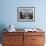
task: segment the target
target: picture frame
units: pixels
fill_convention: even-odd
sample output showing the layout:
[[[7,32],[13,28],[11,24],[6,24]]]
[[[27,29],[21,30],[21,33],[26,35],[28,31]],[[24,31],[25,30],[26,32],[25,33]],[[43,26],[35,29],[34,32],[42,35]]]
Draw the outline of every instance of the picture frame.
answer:
[[[18,7],[17,10],[17,21],[20,22],[35,22],[35,7]]]

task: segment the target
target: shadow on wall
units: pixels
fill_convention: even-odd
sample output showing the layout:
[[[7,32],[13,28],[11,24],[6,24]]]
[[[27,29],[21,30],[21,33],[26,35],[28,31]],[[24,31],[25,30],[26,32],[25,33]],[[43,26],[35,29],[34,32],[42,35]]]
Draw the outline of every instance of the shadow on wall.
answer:
[[[3,36],[2,32],[4,32],[7,31],[2,29],[6,28],[4,24],[0,24],[0,43],[2,43],[2,36]]]

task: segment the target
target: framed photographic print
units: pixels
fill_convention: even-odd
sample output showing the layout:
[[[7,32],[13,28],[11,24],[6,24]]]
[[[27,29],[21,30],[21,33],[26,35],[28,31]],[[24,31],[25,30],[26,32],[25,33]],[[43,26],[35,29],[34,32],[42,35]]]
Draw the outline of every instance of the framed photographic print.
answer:
[[[24,22],[34,22],[35,20],[35,7],[18,7],[17,10],[17,21]]]

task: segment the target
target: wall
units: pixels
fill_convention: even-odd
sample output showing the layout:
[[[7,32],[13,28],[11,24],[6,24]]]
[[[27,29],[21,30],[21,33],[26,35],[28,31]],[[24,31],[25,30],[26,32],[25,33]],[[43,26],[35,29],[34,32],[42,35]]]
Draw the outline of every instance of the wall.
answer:
[[[46,7],[45,3],[46,5],[46,0],[0,0],[0,27],[3,26],[1,27],[6,27],[10,24],[12,24],[16,27],[15,28],[25,29],[23,28],[30,28],[28,27],[33,28],[38,28],[36,27],[46,28]],[[35,22],[18,22],[17,19],[17,7],[35,7]]]
[[[45,33],[46,31],[46,0],[0,0],[0,31],[2,31],[2,29],[6,27],[10,24],[13,24],[15,27],[16,28],[22,29],[27,28],[35,28],[39,27],[43,29],[44,29]],[[17,22],[17,7],[35,7],[35,22]]]

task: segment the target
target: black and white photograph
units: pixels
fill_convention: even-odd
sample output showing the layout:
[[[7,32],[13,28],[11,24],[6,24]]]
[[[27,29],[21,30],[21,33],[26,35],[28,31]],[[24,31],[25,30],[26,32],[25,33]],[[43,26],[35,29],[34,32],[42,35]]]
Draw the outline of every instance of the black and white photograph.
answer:
[[[18,21],[27,22],[34,22],[35,20],[35,7],[18,7],[17,10],[17,19]]]

